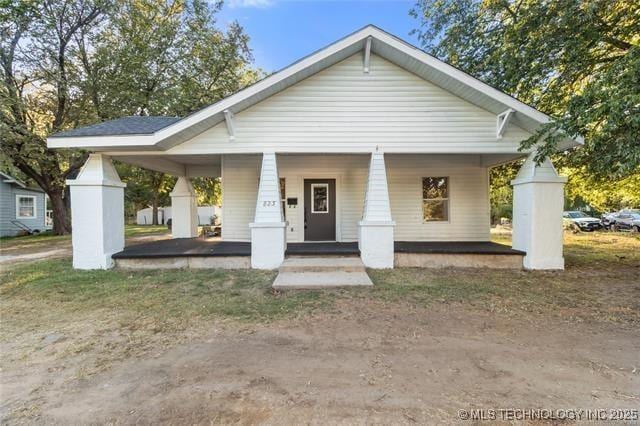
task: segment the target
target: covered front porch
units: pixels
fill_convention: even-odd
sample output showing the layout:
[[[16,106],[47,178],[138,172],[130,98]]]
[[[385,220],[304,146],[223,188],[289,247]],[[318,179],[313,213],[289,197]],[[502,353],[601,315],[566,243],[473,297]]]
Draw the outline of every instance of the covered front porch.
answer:
[[[492,161],[504,161],[507,157],[475,155],[386,154],[376,150],[367,154],[302,155],[268,152],[262,154],[191,156],[134,155],[127,153],[92,154],[77,179],[69,182],[74,199],[94,198],[92,203],[72,203],[75,235],[93,233],[98,239],[74,238],[74,266],[79,268],[138,267],[254,268],[279,269],[286,256],[359,256],[367,268],[413,267],[474,267],[556,269],[563,266],[561,240],[562,178],[558,177],[549,161],[537,166],[530,155],[514,184],[514,227],[513,248],[490,242],[488,170]],[[173,240],[163,241],[124,248],[122,215],[124,187],[111,162],[112,158],[179,176],[171,196],[173,215]],[[196,195],[189,179],[197,176],[222,177],[223,198],[222,239],[208,240],[198,236]],[[101,213],[98,233],[86,218],[95,217],[96,205]]]

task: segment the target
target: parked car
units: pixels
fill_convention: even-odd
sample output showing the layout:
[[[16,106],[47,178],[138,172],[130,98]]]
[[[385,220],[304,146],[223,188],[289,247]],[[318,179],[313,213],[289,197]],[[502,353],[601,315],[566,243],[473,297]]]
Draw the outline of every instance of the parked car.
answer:
[[[621,210],[617,212],[611,212],[603,214],[601,220],[603,227],[610,230],[615,231],[615,224],[619,216],[623,214],[640,214],[640,209],[630,209],[626,208]]]
[[[593,231],[602,228],[602,224],[600,220],[596,218],[589,216],[583,212],[579,211],[565,211],[563,214],[563,220],[565,224],[565,227],[582,231]]]
[[[611,226],[614,224],[617,217],[619,213],[617,212],[607,212],[609,213],[604,213],[601,217],[601,222],[603,227],[607,229],[611,229]]]
[[[612,226],[612,230],[616,231],[625,230],[629,230],[635,232],[640,232],[640,213],[621,213],[617,215],[617,216],[615,221]]]

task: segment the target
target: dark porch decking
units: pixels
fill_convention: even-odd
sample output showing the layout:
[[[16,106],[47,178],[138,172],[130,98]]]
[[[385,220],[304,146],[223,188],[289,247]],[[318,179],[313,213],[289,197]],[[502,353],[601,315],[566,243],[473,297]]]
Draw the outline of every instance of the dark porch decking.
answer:
[[[166,258],[173,257],[208,257],[251,256],[251,243],[247,242],[223,242],[218,239],[188,238],[179,238],[156,241],[128,246],[122,251],[113,255],[114,259]]]
[[[525,252],[517,250],[505,245],[492,242],[476,242],[472,241],[458,242],[430,242],[424,241],[420,242],[412,241],[401,242],[395,241],[394,248],[395,253],[414,253],[447,254],[480,254],[509,255],[525,255]]]
[[[122,251],[113,255],[114,259],[168,258],[175,257],[198,257],[251,256],[251,242],[239,242],[221,241],[217,239],[186,238],[155,241],[129,246]],[[394,247],[396,253],[467,254],[518,255],[525,255],[522,251],[516,250],[504,245],[491,242],[395,242]],[[288,243],[285,255],[359,255],[358,242],[341,243],[336,242],[322,243],[305,242],[307,243]]]

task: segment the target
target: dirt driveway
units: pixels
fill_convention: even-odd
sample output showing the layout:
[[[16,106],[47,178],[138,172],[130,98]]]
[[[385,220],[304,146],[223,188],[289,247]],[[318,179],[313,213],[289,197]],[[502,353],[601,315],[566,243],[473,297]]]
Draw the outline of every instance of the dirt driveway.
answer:
[[[592,408],[638,408],[640,401],[640,333],[637,328],[622,328],[618,325],[571,324],[539,318],[508,318],[453,305],[444,305],[425,310],[403,306],[367,305],[344,303],[332,314],[315,315],[269,325],[241,328],[219,324],[169,350],[157,346],[148,356],[130,359],[88,379],[74,374],[73,360],[59,364],[43,356],[24,369],[3,372],[3,399],[11,405],[28,401],[21,414],[43,423],[71,424],[76,423],[148,424],[161,422],[190,424],[227,423],[253,424],[258,423],[399,423],[456,422],[458,409],[544,408],[557,409]],[[65,339],[44,344],[51,359],[58,351],[74,351]],[[41,374],[41,383],[34,383],[35,372]]]

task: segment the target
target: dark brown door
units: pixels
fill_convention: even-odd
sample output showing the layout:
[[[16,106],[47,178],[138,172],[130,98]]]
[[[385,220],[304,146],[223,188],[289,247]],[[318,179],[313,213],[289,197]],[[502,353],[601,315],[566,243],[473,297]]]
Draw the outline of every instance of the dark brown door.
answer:
[[[336,208],[335,179],[304,179],[304,208],[305,224],[304,237],[305,241],[335,241],[336,237]]]

